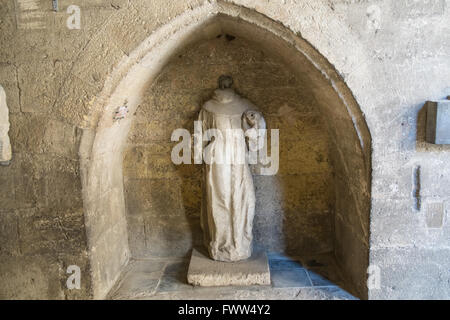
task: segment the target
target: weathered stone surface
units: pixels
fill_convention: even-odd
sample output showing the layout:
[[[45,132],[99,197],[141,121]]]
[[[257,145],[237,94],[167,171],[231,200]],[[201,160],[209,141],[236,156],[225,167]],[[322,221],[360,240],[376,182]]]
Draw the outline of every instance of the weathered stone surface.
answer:
[[[148,296],[154,294],[157,287],[165,266],[167,265],[167,261],[143,260],[130,260],[130,261],[119,280],[109,294],[109,299],[136,299],[142,296]]]
[[[137,260],[131,260],[118,283],[109,295],[110,299],[203,299],[211,300],[216,299],[336,299],[356,299],[340,288],[336,284],[314,272],[303,267],[290,258],[278,253],[270,253],[269,258],[271,272],[277,272],[281,277],[278,282],[272,281],[272,285],[232,286],[207,287],[195,286],[187,284],[188,260],[159,259]],[[328,255],[308,259],[308,264],[320,269],[320,274],[328,275],[334,272],[329,261],[334,259]],[[283,270],[287,276],[282,277]],[[299,271],[303,277],[298,278]],[[155,287],[155,280],[159,283]],[[279,288],[280,283],[284,285]],[[309,283],[308,277],[312,280]]]
[[[380,287],[372,289],[370,299],[448,299],[450,296],[450,273],[448,267],[450,258],[449,249],[423,248],[403,247],[405,248],[382,248],[371,251],[375,260],[371,263],[380,269]]]
[[[4,211],[0,213],[0,244],[1,242],[0,250],[0,256],[8,256],[6,255],[15,256],[20,255],[20,242],[18,228],[18,217],[15,211]]]
[[[356,298],[345,291],[337,287],[328,287],[318,288],[314,287],[304,288],[271,288],[259,290],[235,287],[223,288],[218,289],[209,287],[200,287],[189,290],[184,290],[158,293],[153,296],[141,298],[151,300],[209,300],[213,299],[218,300],[259,300],[263,301],[272,300],[356,300]]]
[[[255,252],[250,259],[233,262],[228,262],[214,261],[206,255],[195,249],[193,249],[188,271],[187,276],[187,282],[195,286],[227,286],[270,285],[270,274],[267,256],[264,252]]]

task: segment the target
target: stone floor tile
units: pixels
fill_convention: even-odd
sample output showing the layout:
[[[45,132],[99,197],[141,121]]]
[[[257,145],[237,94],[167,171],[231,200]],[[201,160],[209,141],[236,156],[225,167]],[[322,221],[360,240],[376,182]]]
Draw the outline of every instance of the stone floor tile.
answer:
[[[271,273],[271,278],[273,287],[277,288],[282,287],[306,287],[313,286],[305,270],[303,269],[293,269],[291,270],[273,270]]]

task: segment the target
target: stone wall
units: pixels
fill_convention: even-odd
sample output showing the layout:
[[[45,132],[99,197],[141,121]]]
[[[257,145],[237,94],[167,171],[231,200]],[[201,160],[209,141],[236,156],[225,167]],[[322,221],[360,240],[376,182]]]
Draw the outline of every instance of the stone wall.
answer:
[[[81,10],[81,30],[68,30],[66,23],[70,0],[59,0],[60,12],[52,12],[50,0],[3,0],[0,9],[0,83],[6,91],[10,116],[13,157],[11,166],[0,168],[1,189],[0,202],[0,298],[49,298],[102,297],[119,273],[123,255],[127,253],[126,234],[122,229],[107,225],[110,220],[105,207],[111,199],[121,203],[120,185],[112,192],[103,194],[101,210],[94,214],[86,200],[95,188],[82,190],[85,181],[80,177],[83,170],[78,153],[81,135],[82,160],[90,159],[92,146],[87,143],[97,130],[100,116],[111,117],[114,105],[106,106],[105,98],[128,71],[123,65],[135,63],[148,37],[165,29],[165,35],[178,28],[181,15],[196,22],[223,11],[235,16],[247,10],[285,27],[316,49],[339,75],[335,88],[348,87],[367,122],[372,140],[366,140],[364,155],[372,165],[361,170],[370,172],[370,186],[365,186],[361,195],[371,194],[369,208],[359,205],[359,213],[370,209],[370,257],[367,261],[381,272],[380,286],[366,290],[369,298],[449,298],[450,262],[448,210],[450,198],[448,192],[450,170],[448,146],[437,146],[425,143],[423,106],[426,100],[442,99],[450,94],[449,74],[450,38],[450,4],[448,0],[415,1],[403,0],[258,1],[254,0],[211,1],[77,0]],[[365,267],[351,246],[343,245],[342,260],[359,269],[354,271],[360,287],[364,284]],[[73,263],[82,268],[82,290],[65,290],[66,268]],[[92,229],[87,218],[98,217],[99,235],[105,249],[111,239],[122,239],[113,243],[121,247],[109,251],[96,248],[89,239]],[[365,245],[366,232],[342,227],[344,235],[352,234],[351,244],[360,243],[358,249]],[[354,184],[343,184],[337,179],[338,189],[358,188],[360,174],[355,174]],[[107,262],[116,263],[106,279],[99,279]],[[103,141],[116,141],[125,123]],[[351,144],[336,150],[332,142],[331,155],[343,150],[352,151]],[[364,226],[368,219],[363,213],[354,225]],[[350,220],[343,216],[351,210],[341,210],[339,221]],[[163,39],[155,37],[149,42],[156,47]],[[354,136],[334,135],[342,140],[353,140]],[[356,203],[367,203],[363,198],[354,193]],[[121,161],[114,161],[111,169],[122,168]],[[348,161],[347,172],[354,172],[355,167]],[[91,289],[91,283],[100,285],[98,289]],[[322,90],[316,87],[316,99]],[[207,32],[201,28],[196,35]],[[30,19],[32,9],[36,18]],[[360,118],[352,118],[357,125]]]
[[[0,8],[0,41],[2,45],[0,52],[0,83],[6,91],[11,126],[9,134],[11,139],[13,158],[9,166],[0,166],[0,299],[61,299],[86,298],[91,296],[91,285],[81,186],[80,167],[78,152],[81,132],[77,126],[58,116],[54,111],[58,107],[55,103],[62,82],[74,58],[74,49],[63,52],[61,46],[53,46],[54,41],[63,30],[47,33],[55,18],[41,2],[35,1],[43,15],[41,29],[33,29],[37,26],[21,24],[18,16],[25,13],[18,7],[19,1],[2,1]],[[65,283],[68,275],[66,271],[69,265],[77,265],[81,268],[82,281],[80,290],[68,290]]]
[[[239,93],[257,105],[264,114],[269,129],[280,129],[280,169],[276,176],[255,176],[254,180],[257,198],[254,234],[255,245],[269,251],[283,252],[296,256],[311,255],[334,251],[334,185],[328,147],[329,137],[314,97],[303,79],[298,79],[283,62],[269,56],[256,44],[231,35],[218,34],[218,38],[197,44],[174,57],[147,91],[144,99],[136,111],[124,156],[124,176],[130,246],[133,257],[170,256],[183,256],[189,254],[193,244],[201,245],[202,234],[199,221],[201,194],[201,165],[175,165],[171,161],[171,149],[176,143],[169,140],[175,128],[184,128],[193,133],[193,124],[203,103],[212,96],[219,74],[229,74],[233,76],[234,86]]]

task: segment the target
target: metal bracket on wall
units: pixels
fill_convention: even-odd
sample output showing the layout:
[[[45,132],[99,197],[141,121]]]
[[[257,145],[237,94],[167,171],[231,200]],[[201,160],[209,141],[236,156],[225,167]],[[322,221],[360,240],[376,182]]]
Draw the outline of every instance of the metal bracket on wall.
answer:
[[[57,12],[58,10],[58,0],[52,0],[52,3],[53,11]]]

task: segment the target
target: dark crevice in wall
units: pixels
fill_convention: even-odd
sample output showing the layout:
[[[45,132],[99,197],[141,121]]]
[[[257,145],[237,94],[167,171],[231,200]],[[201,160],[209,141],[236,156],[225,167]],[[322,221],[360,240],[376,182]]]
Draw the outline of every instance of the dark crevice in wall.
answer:
[[[414,207],[416,211],[420,211],[421,209],[422,204],[421,197],[421,167],[420,165],[416,165],[413,170],[413,189]]]

